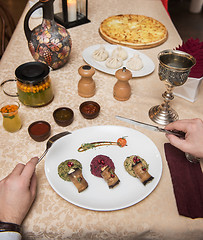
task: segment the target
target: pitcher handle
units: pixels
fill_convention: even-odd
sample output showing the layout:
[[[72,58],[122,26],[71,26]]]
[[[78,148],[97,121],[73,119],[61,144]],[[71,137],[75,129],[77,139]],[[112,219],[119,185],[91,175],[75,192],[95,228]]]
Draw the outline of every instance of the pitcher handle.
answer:
[[[4,84],[8,83],[6,82],[11,82],[16,81],[14,82],[18,81],[14,79],[9,79],[4,81],[3,81],[0,86],[1,87],[2,87],[4,94],[8,95],[7,96],[13,97],[17,97],[20,95],[18,93],[14,94],[7,93],[4,89]]]
[[[25,35],[27,39],[28,43],[30,41],[32,32],[29,27],[29,19],[33,12],[39,8],[43,7],[41,8],[43,8],[44,4],[43,2],[38,2],[34,5],[33,5],[27,13],[25,17],[24,24],[24,29]]]

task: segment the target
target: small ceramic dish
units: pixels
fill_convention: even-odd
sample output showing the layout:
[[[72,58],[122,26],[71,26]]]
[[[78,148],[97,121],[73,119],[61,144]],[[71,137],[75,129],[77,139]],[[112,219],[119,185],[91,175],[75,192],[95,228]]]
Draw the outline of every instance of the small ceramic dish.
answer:
[[[53,116],[56,123],[60,126],[64,127],[70,125],[73,121],[74,117],[74,113],[70,108],[64,107],[62,107],[57,109],[53,112]]]
[[[81,113],[84,118],[88,119],[92,119],[96,118],[99,114],[100,110],[100,105],[97,103],[93,101],[86,101],[81,104],[79,108]]]
[[[37,122],[33,122],[28,128],[28,132],[31,138],[36,141],[39,142],[45,141],[45,140],[49,138],[51,131],[51,127],[49,123],[45,121],[35,121]]]

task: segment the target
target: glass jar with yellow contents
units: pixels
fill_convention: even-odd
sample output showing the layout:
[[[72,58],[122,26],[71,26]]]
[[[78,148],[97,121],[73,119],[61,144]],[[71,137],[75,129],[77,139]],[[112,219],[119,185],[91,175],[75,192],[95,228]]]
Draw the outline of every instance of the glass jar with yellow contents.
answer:
[[[29,106],[36,107],[43,106],[49,104],[53,99],[53,95],[50,77],[49,76],[49,67],[46,65],[42,63],[38,62],[32,62],[30,63],[26,63],[18,67],[15,72],[17,79],[17,83],[18,97],[20,101],[24,104]]]
[[[14,132],[18,131],[21,127],[22,126],[18,111],[20,106],[18,102],[16,101],[12,102],[5,102],[1,104],[0,111],[2,113],[3,119],[3,126],[6,131],[10,132]]]
[[[50,69],[49,68],[46,64],[39,62],[29,62],[21,65],[15,70],[16,80],[7,80],[2,83],[1,86],[10,81],[17,81],[17,95],[8,93],[9,92],[4,89],[4,93],[10,96],[18,96],[18,99],[25,105],[33,107],[39,107],[44,106],[48,104],[52,101],[54,97],[52,89],[51,80],[49,76]]]

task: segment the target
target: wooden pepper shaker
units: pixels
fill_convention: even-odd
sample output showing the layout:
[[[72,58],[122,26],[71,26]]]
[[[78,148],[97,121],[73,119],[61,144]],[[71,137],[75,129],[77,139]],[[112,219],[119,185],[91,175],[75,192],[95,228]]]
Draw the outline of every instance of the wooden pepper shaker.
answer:
[[[81,76],[81,78],[78,83],[78,94],[82,97],[88,98],[94,96],[95,94],[96,88],[94,80],[93,81],[92,77],[95,73],[95,69],[88,65],[82,65],[78,70],[78,71]]]
[[[125,101],[129,99],[131,95],[131,89],[130,85],[128,81],[132,78],[132,73],[124,67],[123,68],[116,71],[115,75],[118,80],[114,86],[114,90],[113,94],[115,99],[121,101]]]

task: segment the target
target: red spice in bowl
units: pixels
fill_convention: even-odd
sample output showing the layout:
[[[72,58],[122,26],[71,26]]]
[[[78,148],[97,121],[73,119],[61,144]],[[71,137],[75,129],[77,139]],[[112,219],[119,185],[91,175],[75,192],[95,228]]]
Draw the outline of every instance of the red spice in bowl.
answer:
[[[92,119],[96,118],[99,114],[100,110],[100,105],[97,103],[93,101],[85,101],[87,102],[83,102],[80,106],[80,111],[84,118],[88,119]]]
[[[45,141],[50,135],[51,131],[51,127],[49,123],[45,121],[37,121],[35,122],[34,122],[29,126],[28,131],[31,138],[36,141],[39,142]]]

